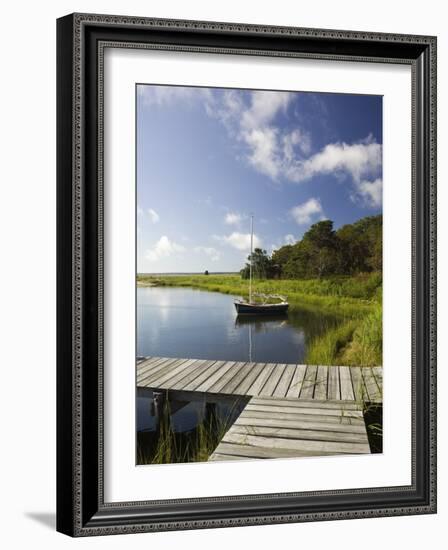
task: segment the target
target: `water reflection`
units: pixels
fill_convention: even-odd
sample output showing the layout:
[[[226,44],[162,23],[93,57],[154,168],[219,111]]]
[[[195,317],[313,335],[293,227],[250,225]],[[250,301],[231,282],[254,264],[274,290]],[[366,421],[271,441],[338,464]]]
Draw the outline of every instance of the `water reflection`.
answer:
[[[137,288],[137,356],[159,356],[222,360],[268,362],[299,363],[304,361],[307,346],[311,340],[338,323],[340,319],[322,312],[315,313],[302,309],[290,309],[287,316],[236,316],[234,305],[234,297],[229,295],[186,288],[153,287]]]
[[[216,396],[205,394],[191,393],[187,394],[174,391],[153,391],[147,388],[138,387],[137,392],[137,464],[188,462],[195,462],[208,459],[228,429],[232,425],[247,403],[248,399],[244,397],[228,396]]]

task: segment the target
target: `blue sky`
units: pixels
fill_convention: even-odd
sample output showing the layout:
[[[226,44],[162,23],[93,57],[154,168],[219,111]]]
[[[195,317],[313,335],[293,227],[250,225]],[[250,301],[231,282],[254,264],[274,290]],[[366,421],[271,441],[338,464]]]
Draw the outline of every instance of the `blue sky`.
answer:
[[[173,272],[237,271],[243,267],[250,245],[250,213],[254,215],[255,244],[269,251],[298,240],[313,223],[326,218],[333,220],[336,228],[365,216],[382,213],[382,98],[377,96],[162,86],[137,85],[137,271],[150,273]]]

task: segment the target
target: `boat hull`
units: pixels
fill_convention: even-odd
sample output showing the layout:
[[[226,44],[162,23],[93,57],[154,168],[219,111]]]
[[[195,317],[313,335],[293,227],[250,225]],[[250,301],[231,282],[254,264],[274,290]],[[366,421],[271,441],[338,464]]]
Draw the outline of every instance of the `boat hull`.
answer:
[[[284,315],[287,313],[289,305],[288,303],[271,304],[252,304],[245,302],[235,302],[235,307],[238,315]]]

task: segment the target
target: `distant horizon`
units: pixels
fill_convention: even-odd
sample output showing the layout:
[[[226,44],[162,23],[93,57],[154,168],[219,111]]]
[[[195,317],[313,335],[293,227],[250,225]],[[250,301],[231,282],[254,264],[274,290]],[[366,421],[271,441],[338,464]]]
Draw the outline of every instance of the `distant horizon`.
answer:
[[[205,270],[200,271],[182,272],[137,272],[137,275],[162,275],[166,276],[175,275],[195,275],[204,274]],[[228,275],[238,274],[238,271],[213,271],[207,270],[210,275],[223,275],[230,274]]]
[[[367,216],[382,214],[382,97],[341,94],[137,85],[137,271],[142,274],[197,273],[238,273],[245,263],[250,250],[250,215],[255,213],[254,246],[267,250],[268,254],[286,244],[297,242],[312,224],[325,219],[332,219],[335,229]]]

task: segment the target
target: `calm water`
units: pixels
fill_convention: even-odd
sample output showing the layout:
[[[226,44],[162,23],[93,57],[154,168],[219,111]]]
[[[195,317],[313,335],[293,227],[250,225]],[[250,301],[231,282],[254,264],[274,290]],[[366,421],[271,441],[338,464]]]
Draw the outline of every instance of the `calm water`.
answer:
[[[264,317],[237,318],[234,306],[234,296],[194,289],[165,287],[138,287],[137,292],[137,356],[156,356],[224,360],[287,363],[300,363],[304,360],[307,344],[315,337],[337,323],[338,319],[323,312],[318,314],[303,310],[290,311],[287,317],[268,318]]]

